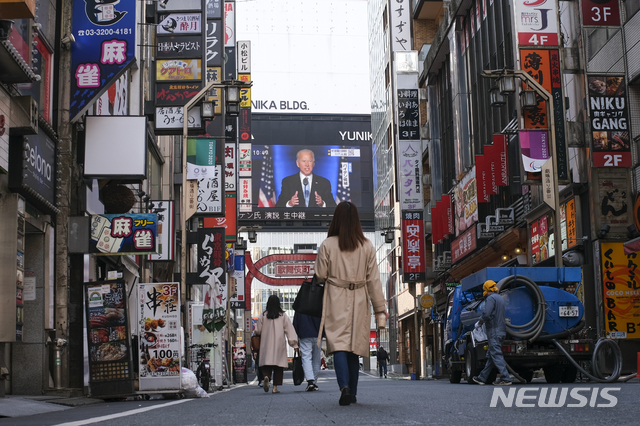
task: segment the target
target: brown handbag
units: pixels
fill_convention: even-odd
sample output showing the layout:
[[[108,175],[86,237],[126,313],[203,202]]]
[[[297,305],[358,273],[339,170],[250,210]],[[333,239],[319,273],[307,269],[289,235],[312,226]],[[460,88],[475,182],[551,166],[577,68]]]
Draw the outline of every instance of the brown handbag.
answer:
[[[255,335],[251,337],[251,344],[252,350],[256,351],[260,349],[260,336],[257,336]]]

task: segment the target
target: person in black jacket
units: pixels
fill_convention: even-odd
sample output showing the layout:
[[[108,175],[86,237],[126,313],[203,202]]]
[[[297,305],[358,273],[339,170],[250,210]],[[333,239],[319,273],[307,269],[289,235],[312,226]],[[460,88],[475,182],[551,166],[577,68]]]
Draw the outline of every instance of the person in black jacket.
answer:
[[[335,207],[336,203],[331,191],[331,184],[329,180],[316,174],[312,174],[315,163],[315,156],[312,150],[304,149],[298,152],[296,156],[296,164],[299,168],[300,172],[283,179],[281,192],[275,207]]]
[[[378,366],[380,377],[382,377],[384,372],[384,377],[387,378],[387,363],[389,359],[388,353],[386,351],[382,346],[380,346],[377,352],[377,356]]]
[[[316,344],[321,322],[320,318],[307,315],[296,312],[294,315],[293,324],[295,330],[298,335],[303,368],[308,385],[305,391],[317,391],[318,387],[317,382],[320,369],[321,359],[321,350]]]

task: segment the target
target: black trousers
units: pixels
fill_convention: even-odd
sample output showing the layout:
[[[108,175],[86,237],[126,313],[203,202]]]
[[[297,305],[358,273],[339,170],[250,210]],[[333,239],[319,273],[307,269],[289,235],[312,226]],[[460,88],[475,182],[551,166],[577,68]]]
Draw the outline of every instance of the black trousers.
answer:
[[[283,376],[284,368],[279,366],[275,366],[263,365],[261,367],[263,374],[262,379],[269,376],[270,380],[273,373],[273,385],[277,386],[281,386],[283,383]]]

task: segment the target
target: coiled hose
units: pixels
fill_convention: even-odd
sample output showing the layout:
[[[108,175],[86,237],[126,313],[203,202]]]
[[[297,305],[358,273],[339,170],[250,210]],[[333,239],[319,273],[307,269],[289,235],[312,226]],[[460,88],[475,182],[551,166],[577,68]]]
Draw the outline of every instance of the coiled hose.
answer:
[[[611,383],[617,381],[620,377],[622,369],[622,356],[621,351],[616,342],[610,339],[600,338],[597,342],[593,352],[592,360],[592,364],[594,375],[590,374],[578,364],[555,338],[548,338],[544,340],[551,340],[577,369],[594,381],[602,383]],[[507,329],[510,335],[522,339],[527,339],[531,343],[537,339],[542,331],[544,325],[546,312],[546,302],[543,294],[538,285],[528,277],[513,275],[504,278],[497,283],[498,290],[509,284],[518,282],[528,288],[532,293],[534,297],[534,302],[537,306],[536,312],[533,319],[525,325],[517,325],[507,324]],[[600,370],[598,360],[598,352],[606,347],[610,347],[613,353],[614,367],[611,375],[605,377]],[[519,380],[524,383],[526,382],[507,364],[507,370]],[[625,381],[636,376],[634,374],[624,378]],[[517,331],[528,327],[532,327],[525,331]]]
[[[527,340],[531,343],[536,340],[542,331],[544,326],[546,311],[546,302],[543,294],[538,285],[529,278],[524,276],[513,275],[504,278],[497,283],[499,291],[505,286],[512,283],[517,283],[523,285],[530,290],[534,298],[534,302],[537,306],[533,319],[527,323],[522,325],[514,325],[509,322],[506,325],[508,333],[512,336],[520,339]],[[518,331],[523,329],[529,329],[525,331]]]

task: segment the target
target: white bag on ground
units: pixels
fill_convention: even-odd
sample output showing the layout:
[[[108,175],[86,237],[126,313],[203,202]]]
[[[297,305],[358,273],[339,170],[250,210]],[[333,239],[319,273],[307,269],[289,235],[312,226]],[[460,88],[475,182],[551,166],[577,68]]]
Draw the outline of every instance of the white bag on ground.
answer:
[[[182,367],[181,372],[181,388],[184,392],[185,396],[190,397],[196,397],[196,391],[199,386],[198,383],[197,378],[194,372],[189,369]]]
[[[486,333],[485,325],[483,324],[479,327],[475,327],[471,334],[473,343],[473,346],[476,347],[478,343],[485,342],[488,340]]]

